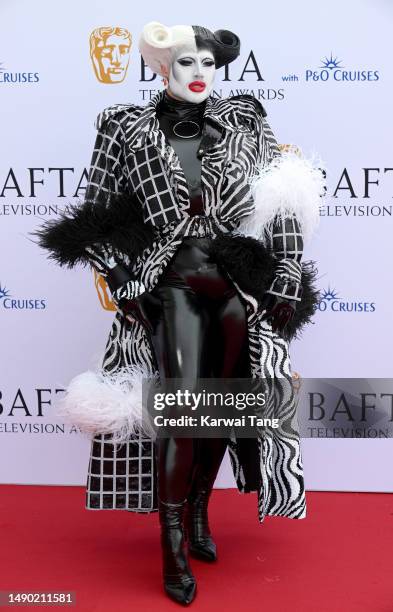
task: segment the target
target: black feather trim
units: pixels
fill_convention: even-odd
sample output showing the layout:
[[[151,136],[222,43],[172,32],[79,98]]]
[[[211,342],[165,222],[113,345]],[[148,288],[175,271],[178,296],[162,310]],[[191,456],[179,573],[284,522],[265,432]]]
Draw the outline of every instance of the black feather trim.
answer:
[[[38,244],[43,248],[49,251],[49,257],[62,266],[73,267],[77,264],[85,265],[89,263],[89,255],[85,248],[98,244],[110,244],[116,251],[127,255],[131,260],[140,254],[143,249],[151,245],[155,237],[154,227],[144,222],[142,208],[139,202],[129,195],[114,195],[107,203],[86,201],[82,204],[72,204],[59,215],[59,219],[47,221],[37,231],[30,233],[38,238]]]
[[[317,309],[318,304],[321,298],[320,294],[315,285],[318,272],[315,261],[306,261],[302,263],[302,272],[301,283],[303,292],[300,303],[296,303],[296,309],[293,318],[288,323],[282,333],[285,339],[289,341],[295,338],[299,338],[304,329],[304,327],[310,323],[314,324],[312,319]]]
[[[274,256],[274,253],[257,240],[250,237],[238,236],[234,236],[230,234],[221,234],[212,240],[209,251],[212,259],[222,266],[233,278],[245,292],[260,300],[271,283],[273,278],[277,261]]]
[[[266,292],[269,288],[274,278],[275,270],[278,261],[273,251],[267,248],[259,241],[253,238],[241,236],[235,236],[228,234],[220,234],[211,243],[210,252],[212,259],[224,268],[238,284],[240,288],[253,297],[260,303]],[[300,336],[303,329],[310,322],[316,310],[320,297],[315,285],[317,270],[313,261],[302,262],[302,300],[296,303],[296,309],[293,317],[282,332],[282,336],[289,341]]]
[[[142,207],[134,197],[127,195],[114,195],[107,203],[86,201],[82,205],[78,204],[70,205],[67,210],[61,213],[59,219],[48,221],[32,234],[38,238],[38,244],[50,252],[49,256],[62,266],[74,267],[78,263],[85,265],[89,263],[89,255],[85,248],[98,244],[110,244],[119,255],[127,255],[131,261],[135,258],[157,238],[155,227],[144,222]],[[264,246],[261,242],[253,238],[221,233],[210,242],[210,257],[223,267],[246,293],[254,297],[260,302],[273,281],[277,260],[273,251]],[[314,262],[302,262],[302,300],[297,303],[293,318],[286,326],[282,334],[288,341],[298,337],[305,326],[310,322],[316,310],[320,297],[315,285],[317,270]]]

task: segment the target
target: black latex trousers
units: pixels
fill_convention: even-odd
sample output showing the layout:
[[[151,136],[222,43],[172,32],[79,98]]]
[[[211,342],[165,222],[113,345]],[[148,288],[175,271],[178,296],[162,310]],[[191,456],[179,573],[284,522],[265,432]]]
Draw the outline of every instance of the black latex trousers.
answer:
[[[150,335],[158,369],[161,378],[184,378],[194,380],[201,378],[250,377],[246,309],[245,304],[225,272],[215,262],[210,260],[208,249],[211,238],[186,237],[158,283],[150,293],[140,295],[145,313],[153,331]],[[203,469],[214,477],[217,473],[227,446],[227,438],[157,438],[158,496],[162,501],[174,503],[183,501],[187,496],[191,486],[194,470],[198,464],[203,464]]]

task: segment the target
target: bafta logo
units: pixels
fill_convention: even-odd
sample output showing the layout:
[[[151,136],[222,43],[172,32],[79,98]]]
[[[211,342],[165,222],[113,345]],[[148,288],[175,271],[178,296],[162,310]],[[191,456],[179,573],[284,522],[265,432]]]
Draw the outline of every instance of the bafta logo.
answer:
[[[110,311],[116,311],[116,307],[112,299],[111,300],[111,295],[107,284],[103,277],[94,270],[94,279],[95,285],[100,303],[103,309]]]
[[[95,29],[90,36],[90,55],[96,77],[101,83],[111,84],[122,83],[127,73],[132,39],[130,32],[124,28],[114,27],[101,27]]]

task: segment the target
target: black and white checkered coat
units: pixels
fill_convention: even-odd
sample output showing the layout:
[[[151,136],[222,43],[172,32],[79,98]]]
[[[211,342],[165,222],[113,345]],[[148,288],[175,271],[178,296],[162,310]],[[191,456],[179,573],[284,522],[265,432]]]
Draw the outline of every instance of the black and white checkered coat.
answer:
[[[262,106],[253,96],[237,96],[225,99],[207,98],[204,120],[210,131],[216,131],[216,138],[202,137],[200,152],[202,156],[201,181],[205,215],[190,216],[188,186],[178,158],[160,129],[156,109],[163,96],[161,91],[144,107],[132,105],[118,105],[107,108],[98,117],[96,125],[98,132],[92,159],[86,198],[97,201],[111,194],[133,192],[140,204],[145,222],[155,226],[158,238],[133,261],[126,261],[134,278],[112,293],[115,303],[122,297],[132,298],[152,289],[185,236],[216,236],[217,228],[225,233],[235,230],[242,218],[252,214],[253,206],[249,182],[259,165],[269,164],[280,152]],[[121,446],[110,443],[105,435],[97,435],[92,442],[87,488],[87,509],[122,509],[141,512],[157,511],[154,441],[140,435]],[[273,434],[272,430],[260,430],[258,434],[258,461],[260,472],[260,485],[257,491],[259,520],[270,514],[302,519],[305,515],[305,501],[300,441],[296,430],[295,397],[291,396],[282,406],[291,428],[290,435]],[[250,362],[253,377],[265,378],[270,384],[291,378],[288,343],[263,320],[256,300],[235,284],[247,303]],[[269,290],[273,294],[300,301],[301,262],[303,242],[299,224],[294,214],[276,221],[271,237],[271,245],[279,261],[275,277]],[[145,329],[136,321],[131,323],[118,310],[106,346],[103,370],[113,373],[127,365],[141,365],[154,373],[153,357]],[[243,465],[238,441],[234,438],[230,440],[229,452],[235,478],[239,491],[246,492],[252,489]],[[98,247],[90,250],[91,264],[104,277],[120,262],[109,249]]]

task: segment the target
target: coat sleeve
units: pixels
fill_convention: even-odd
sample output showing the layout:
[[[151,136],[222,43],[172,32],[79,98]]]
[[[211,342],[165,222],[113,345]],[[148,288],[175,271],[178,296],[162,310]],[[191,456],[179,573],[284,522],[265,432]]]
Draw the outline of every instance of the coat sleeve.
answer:
[[[321,187],[320,172],[315,170],[309,160],[301,159],[293,150],[282,153],[266,117],[267,113],[260,102],[253,98],[253,117],[250,124],[257,140],[254,171],[250,181],[250,199],[253,208],[250,214],[242,218],[237,231],[245,236],[254,238],[262,242],[273,254],[276,262],[274,275],[267,292],[285,300],[292,300],[293,304],[302,300],[302,260],[305,229],[308,237],[317,223]]]
[[[105,278],[116,304],[123,298],[131,299],[146,291],[143,283],[138,280],[137,261],[141,252],[151,244],[155,237],[154,230],[145,223],[142,208],[129,184],[125,154],[125,140],[122,125],[123,120],[130,110],[131,105],[117,105],[106,109],[97,117],[96,124],[97,132],[89,169],[88,181],[83,201],[69,204],[65,210],[60,212],[58,218],[46,221],[35,231],[30,234],[38,238],[38,244],[49,253],[48,257],[60,265],[72,268],[78,264],[91,266]]]
[[[271,223],[267,225],[265,232],[265,243],[273,252],[277,260],[274,278],[267,293],[289,300],[300,301],[302,292],[301,285],[301,279],[302,271],[301,262],[303,254],[303,233],[295,212],[283,214],[280,212],[273,216]],[[266,118],[262,117],[261,125],[263,132],[261,136],[266,153],[265,164],[270,164],[281,155],[276,139]]]
[[[98,117],[96,125],[98,129],[90,165],[88,183],[86,189],[85,202],[108,205],[112,198],[125,195],[128,190],[127,179],[125,171],[124,146],[124,137],[122,127],[116,116],[100,121],[102,114]],[[114,249],[110,244],[100,242],[86,248],[90,263],[100,275],[104,277],[112,293],[113,299],[117,303],[124,297],[130,299],[142,293],[145,289],[142,283],[134,278]]]

